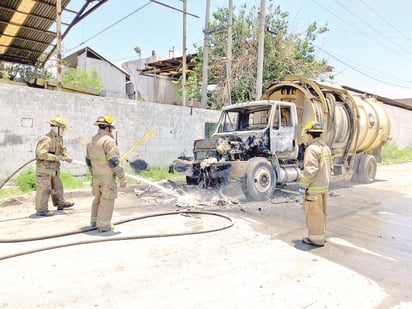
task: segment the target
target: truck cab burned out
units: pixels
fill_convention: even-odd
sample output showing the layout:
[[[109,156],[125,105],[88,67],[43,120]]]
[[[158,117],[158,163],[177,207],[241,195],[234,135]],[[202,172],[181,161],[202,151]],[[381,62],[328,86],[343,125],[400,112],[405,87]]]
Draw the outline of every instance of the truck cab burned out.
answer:
[[[390,129],[390,121],[383,103],[374,96],[357,90],[348,90],[341,86],[317,81],[297,76],[290,76],[277,81],[266,89],[261,101],[240,103],[224,107],[212,138],[195,140],[193,151],[194,159],[180,158],[173,162],[171,170],[186,175],[187,184],[214,187],[224,184],[230,179],[241,180],[242,190],[247,197],[254,200],[265,200],[272,195],[276,186],[296,182],[300,180],[300,170],[303,166],[303,155],[307,141],[304,132],[305,125],[311,121],[323,123],[325,130],[321,137],[331,150],[333,163],[332,182],[353,180],[366,183],[374,181],[382,145],[389,139]]]
[[[298,154],[298,146],[296,141],[297,131],[297,117],[294,104],[286,102],[266,101],[256,101],[231,106],[223,109],[214,133],[211,138],[196,140],[193,145],[194,160],[179,159],[173,162],[174,171],[185,174],[188,184],[201,184],[207,187],[220,185],[226,183],[228,179],[243,179],[246,175],[250,161],[256,162],[259,183],[257,184],[259,192],[271,191],[277,176],[280,172],[272,169],[269,162],[280,160],[292,161],[295,166]],[[289,178],[296,182],[299,172],[293,167],[293,177]],[[245,182],[243,186],[246,190],[250,189]],[[257,196],[250,196],[256,199]]]

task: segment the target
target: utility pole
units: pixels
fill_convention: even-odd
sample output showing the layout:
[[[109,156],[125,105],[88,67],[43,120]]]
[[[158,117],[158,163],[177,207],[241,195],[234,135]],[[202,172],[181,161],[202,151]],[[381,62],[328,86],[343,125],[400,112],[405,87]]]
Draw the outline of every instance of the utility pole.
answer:
[[[187,4],[187,0],[184,0],[183,3],[183,49],[182,78],[182,106],[186,106],[186,88],[185,90],[186,84],[186,22]]]
[[[186,51],[186,23],[187,15],[190,15],[194,17],[199,18],[200,17],[193,14],[187,12],[187,0],[183,0],[183,10],[178,9],[166,4],[156,0],[150,0],[150,1],[169,8],[183,13],[183,47],[182,68],[182,106],[186,106]],[[87,0],[90,1],[92,0]]]
[[[226,71],[226,75],[228,91],[228,100],[224,103],[227,103],[224,105],[231,105],[231,77],[232,57],[232,53],[233,37],[232,33],[233,13],[233,0],[229,0],[229,12],[228,19],[227,40],[227,56]]]
[[[209,31],[210,9],[210,0],[207,0],[206,5],[206,14],[205,21],[204,36],[203,57],[202,78],[201,99],[201,104],[202,108],[207,108],[207,98],[208,76],[208,68],[209,46]]]
[[[265,27],[266,7],[265,0],[261,0],[260,11],[260,17],[259,15],[260,23],[259,35],[258,48],[258,53],[257,70],[256,93],[256,100],[260,99],[262,95],[262,86],[263,74],[264,52],[264,43]]]
[[[62,11],[61,0],[57,0],[56,3],[56,28],[57,48],[57,90],[61,92],[62,84],[62,54],[61,43],[62,39],[61,30],[61,17]]]

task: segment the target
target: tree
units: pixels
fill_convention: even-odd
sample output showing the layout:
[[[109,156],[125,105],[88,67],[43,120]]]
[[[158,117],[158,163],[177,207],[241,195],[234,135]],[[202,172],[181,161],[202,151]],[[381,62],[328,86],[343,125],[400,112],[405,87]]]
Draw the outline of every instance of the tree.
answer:
[[[6,77],[11,80],[17,82],[28,82],[38,78],[45,79],[52,79],[53,77],[52,72],[51,74],[47,68],[42,68],[39,63],[32,65],[28,65],[16,63],[0,63],[0,71],[1,71],[7,74],[7,76],[1,76]]]
[[[253,100],[255,95],[256,83],[258,38],[259,29],[258,18],[259,7],[253,6],[249,9],[246,4],[242,4],[238,13],[234,12],[232,24],[233,34],[232,40],[233,44],[232,51],[232,68],[229,76],[227,76],[226,69],[227,54],[226,56],[227,36],[226,31],[215,31],[209,35],[209,84],[216,84],[216,89],[209,97],[209,107],[220,108],[227,102],[235,103]],[[288,18],[289,13],[281,11],[280,7],[274,5],[274,0],[269,0],[270,4],[267,8],[266,26],[270,31],[266,31],[264,51],[265,56],[263,74],[263,91],[276,79],[292,74],[301,75],[310,78],[318,78],[329,69],[325,59],[317,60],[314,45],[317,35],[328,31],[326,26],[319,27],[315,21],[309,25],[304,33],[290,33]],[[214,29],[225,29],[228,23],[228,17],[229,13],[227,8],[220,8],[213,13],[213,19],[210,23],[209,28]],[[203,54],[202,48],[198,46],[198,62],[199,72],[201,72]],[[195,91],[200,92],[200,87]]]
[[[64,85],[68,85],[76,87],[84,88],[98,91],[100,92],[104,87],[102,83],[97,69],[95,68],[89,72],[85,70],[73,68],[66,68],[62,76],[62,82]]]

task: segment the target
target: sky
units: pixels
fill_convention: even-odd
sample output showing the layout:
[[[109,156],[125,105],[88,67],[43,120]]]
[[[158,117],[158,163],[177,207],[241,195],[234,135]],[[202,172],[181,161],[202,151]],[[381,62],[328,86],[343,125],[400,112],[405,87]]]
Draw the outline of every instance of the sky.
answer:
[[[410,15],[412,3],[408,0],[266,0],[266,7],[271,2],[279,5],[282,11],[287,11],[290,30],[295,33],[303,33],[308,25],[316,21],[318,26],[327,26],[329,31],[318,36],[315,42],[317,59],[326,59],[333,68],[334,81],[339,84],[351,87],[392,99],[412,98],[412,21]],[[136,59],[140,56],[134,51],[135,46],[140,48],[142,58],[150,57],[154,50],[159,57],[169,57],[174,53],[175,57],[181,56],[183,47],[183,14],[173,8],[183,10],[182,0],[156,0],[168,6],[145,0],[109,0],[98,9],[72,28],[63,41],[63,57],[87,46],[91,48],[108,60],[118,65],[122,62]],[[197,52],[193,45],[203,46],[203,30],[205,26],[206,0],[187,0],[187,20],[186,45],[188,54]],[[232,0],[235,12],[245,3],[248,7],[260,5],[261,0]],[[229,0],[210,0],[212,13],[217,7],[228,7]],[[72,0],[67,8],[78,10],[86,0]],[[68,22],[73,18],[73,14],[65,12],[62,20]]]

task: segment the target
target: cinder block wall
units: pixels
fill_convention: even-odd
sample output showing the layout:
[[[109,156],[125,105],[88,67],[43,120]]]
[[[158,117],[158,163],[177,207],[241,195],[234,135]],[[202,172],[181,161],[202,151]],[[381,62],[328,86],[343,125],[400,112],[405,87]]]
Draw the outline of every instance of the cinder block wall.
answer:
[[[36,144],[39,138],[51,128],[46,122],[55,115],[62,115],[67,119],[71,128],[64,136],[66,146],[75,159],[84,162],[86,144],[88,139],[97,132],[97,127],[93,125],[98,116],[106,114],[116,118],[117,138],[121,154],[125,153],[140,139],[153,128],[157,127],[157,132],[150,138],[138,146],[128,159],[132,161],[139,159],[144,161],[151,167],[168,167],[176,157],[184,154],[188,156],[192,156],[193,140],[205,137],[205,122],[213,123],[217,121],[220,112],[196,108],[146,102],[138,102],[121,99],[83,95],[31,88],[23,86],[0,84],[0,179],[5,178],[20,166],[34,157]],[[391,106],[386,106],[391,122],[391,139],[400,147],[412,147],[412,112],[407,110]],[[62,169],[67,170],[74,174],[83,174],[87,171],[83,165],[63,163]]]
[[[407,110],[405,109],[387,105],[385,105],[386,110],[388,113],[391,123],[391,132],[390,134],[391,138],[391,142],[394,142],[398,147],[403,148],[412,148],[412,111]]]
[[[118,143],[121,155],[125,153],[140,139],[153,128],[157,128],[156,133],[137,147],[135,151],[127,158],[131,161],[138,159],[145,161],[151,167],[168,167],[173,160],[184,153],[188,156],[192,155],[193,141],[204,137],[205,122],[216,122],[220,113],[216,111],[194,108],[146,102],[139,102],[113,98],[91,96],[31,88],[25,86],[7,85],[0,84],[0,179],[9,175],[21,165],[35,157],[35,147],[39,138],[51,129],[47,122],[52,116],[61,115],[69,121],[70,130],[65,133],[64,138],[66,146],[75,159],[84,162],[86,145],[89,138],[97,132],[97,127],[93,125],[98,116],[106,114],[115,118]],[[86,171],[84,165],[63,163],[62,169],[67,170],[74,174],[82,174]]]

